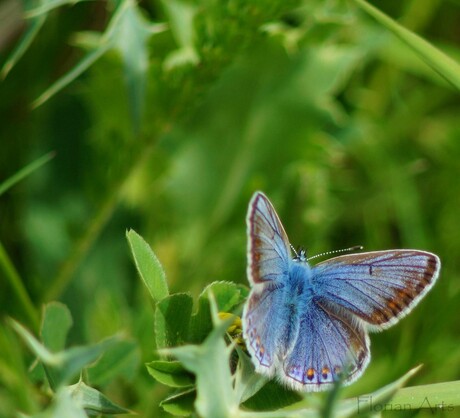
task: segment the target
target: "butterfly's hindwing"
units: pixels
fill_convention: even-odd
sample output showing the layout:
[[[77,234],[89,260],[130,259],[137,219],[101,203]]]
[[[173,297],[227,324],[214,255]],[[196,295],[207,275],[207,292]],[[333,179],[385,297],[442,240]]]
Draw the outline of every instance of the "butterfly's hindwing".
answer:
[[[330,388],[333,383],[339,379],[340,374],[344,372],[344,383],[348,384],[357,379],[364,371],[370,361],[369,340],[361,322],[356,320],[351,314],[328,302],[319,298],[314,298],[309,303],[301,320],[298,335],[293,348],[286,358],[283,365],[284,373],[280,376],[281,380],[289,386],[297,390],[318,391]]]
[[[247,348],[255,362],[256,370],[265,375],[272,376],[275,371],[275,362],[277,358],[279,347],[277,343],[279,339],[280,330],[283,326],[280,311],[282,289],[277,287],[271,289],[265,284],[266,289],[261,292],[253,290],[249,296],[243,313],[244,333]]]
[[[320,263],[313,268],[313,272],[315,284],[321,295],[357,315],[375,329],[386,328],[394,324],[411,310],[434,284],[438,276],[440,265],[439,257],[431,253],[414,250],[390,250],[341,256]]]

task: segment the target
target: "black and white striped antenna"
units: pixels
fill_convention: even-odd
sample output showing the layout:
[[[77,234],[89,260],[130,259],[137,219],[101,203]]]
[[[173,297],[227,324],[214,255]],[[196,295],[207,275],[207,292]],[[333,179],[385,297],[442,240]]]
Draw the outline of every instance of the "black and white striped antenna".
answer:
[[[364,247],[360,245],[356,246],[355,246],[344,249],[329,251],[318,254],[307,258],[306,261],[310,261],[310,260],[328,255],[346,252],[351,252],[355,251],[362,250]]]

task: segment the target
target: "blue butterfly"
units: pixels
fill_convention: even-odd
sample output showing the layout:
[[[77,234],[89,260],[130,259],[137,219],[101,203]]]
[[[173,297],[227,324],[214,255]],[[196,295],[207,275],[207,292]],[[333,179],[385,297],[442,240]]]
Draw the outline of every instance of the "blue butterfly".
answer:
[[[440,259],[434,254],[416,250],[390,250],[338,256],[310,267],[303,250],[292,259],[289,240],[274,208],[266,196],[256,191],[249,205],[247,218],[248,236],[248,258],[247,275],[252,288],[243,312],[243,334],[256,371],[269,377],[275,376],[283,383],[294,390],[319,391],[331,388],[334,382],[342,377],[344,384],[350,384],[362,375],[370,360],[370,344],[368,332],[385,329],[395,324],[413,308],[434,285],[440,271]]]

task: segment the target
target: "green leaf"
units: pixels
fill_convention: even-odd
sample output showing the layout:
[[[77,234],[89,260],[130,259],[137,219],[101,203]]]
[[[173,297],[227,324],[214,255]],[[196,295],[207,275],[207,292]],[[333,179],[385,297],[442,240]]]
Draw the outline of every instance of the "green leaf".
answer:
[[[157,360],[146,364],[149,374],[155,378],[159,382],[165,385],[178,388],[187,387],[193,385],[195,380],[193,375],[192,375],[184,368],[180,362],[176,361],[163,361]]]
[[[243,302],[247,296],[247,289],[234,283],[228,282],[213,282],[205,288],[199,297],[198,304],[198,311],[192,316],[191,331],[191,341],[195,343],[201,342],[212,331],[212,324],[210,308],[209,294],[212,293],[216,301],[219,312],[230,312],[237,306]]]
[[[430,409],[432,413],[440,412],[443,410],[446,412],[452,411],[453,407],[460,407],[460,381],[453,381],[451,382],[446,382],[402,388],[395,394],[391,400],[391,405],[400,405],[412,409]]]
[[[165,298],[157,303],[155,313],[155,332],[157,348],[173,347],[184,343],[188,341],[190,320],[193,306],[193,300],[191,296],[187,294],[174,294]]]
[[[123,414],[130,413],[130,411],[117,405],[100,392],[81,381],[76,384],[65,388],[70,394],[73,400],[89,414],[91,415],[108,414],[112,415],[115,414]]]
[[[442,77],[455,87],[460,90],[460,65],[455,61],[421,37],[402,26],[373,6],[364,0],[354,0],[356,4],[364,10],[381,24],[391,31],[395,35],[407,45],[427,64]]]
[[[205,417],[222,417],[229,416],[237,410],[238,406],[238,402],[232,386],[232,378],[229,365],[229,357],[231,350],[226,344],[223,337],[228,326],[228,321],[219,322],[217,308],[216,300],[211,296],[209,297],[212,313],[212,318],[213,322],[216,326],[201,345],[191,345],[161,350],[176,357],[184,366],[184,367],[196,375],[196,381],[197,397],[195,403],[195,408],[198,415]]]
[[[166,275],[160,262],[144,239],[133,230],[129,230],[126,234],[133,256],[136,267],[142,280],[149,291],[154,302],[157,302],[168,296],[168,288],[166,280]]]
[[[180,416],[188,416],[192,414],[194,410],[194,403],[196,399],[196,389],[189,389],[189,390],[172,395],[162,401],[160,405],[165,411],[173,415]]]
[[[104,386],[114,379],[115,377],[122,376],[126,379],[132,379],[136,374],[140,361],[140,353],[136,342],[128,340],[122,340],[106,350],[95,364],[86,369],[88,380],[92,385],[97,385]]]
[[[57,302],[51,302],[45,305],[41,330],[41,338],[43,343],[46,348],[53,352],[57,352],[62,350],[65,348],[65,344],[68,332],[73,323],[70,311],[64,304]]]
[[[94,361],[110,347],[114,345],[119,339],[116,337],[109,338],[95,345],[74,347],[67,350],[56,353],[52,353],[42,344],[26,329],[16,321],[10,320],[11,325],[19,335],[43,364],[49,381],[50,387],[55,391],[60,387],[70,382],[70,380],[80,373],[83,368]]]

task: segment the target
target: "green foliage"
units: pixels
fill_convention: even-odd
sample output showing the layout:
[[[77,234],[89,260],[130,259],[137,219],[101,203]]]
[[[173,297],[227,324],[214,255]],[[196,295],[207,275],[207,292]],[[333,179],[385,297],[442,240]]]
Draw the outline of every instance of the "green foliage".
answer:
[[[359,405],[373,415],[386,405],[409,405],[430,417],[432,405],[457,406],[460,357],[457,307],[460,300],[458,219],[459,103],[458,8],[456,2],[425,0],[393,2],[354,0],[208,0],[90,1],[44,0],[24,3],[24,21],[14,0],[1,10],[0,42],[2,143],[0,158],[0,300],[2,315],[16,318],[0,325],[0,416],[82,417],[90,413],[122,412],[115,403],[145,416],[216,414],[283,416],[296,415],[354,416]],[[372,363],[363,377],[350,387],[337,389],[337,394],[299,395],[255,374],[235,325],[216,318],[236,318],[247,295],[245,267],[245,216],[248,200],[256,188],[265,191],[275,203],[294,246],[305,245],[310,254],[361,244],[367,249],[418,248],[439,253],[443,263],[440,281],[420,305],[394,329],[372,336]],[[415,376],[405,373],[421,362],[426,366]],[[221,380],[222,387],[209,386],[210,375]],[[400,389],[409,375],[416,386]],[[122,237],[126,229],[131,255]]]
[[[86,414],[93,415],[104,414],[108,415],[129,413],[129,411],[117,405],[96,389],[87,385],[81,380],[73,385],[69,384],[77,374],[82,374],[84,368],[98,360],[93,369],[93,375],[98,376],[104,368],[97,368],[102,359],[99,358],[110,349],[124,342],[119,338],[107,339],[98,344],[92,346],[74,347],[68,349],[64,347],[67,334],[72,324],[72,319],[70,313],[65,305],[58,303],[50,303],[45,307],[41,331],[42,341],[38,341],[31,333],[14,320],[10,321],[12,326],[40,362],[46,375],[46,381],[53,393],[51,405],[47,410],[35,416],[55,418],[64,416],[75,417],[86,417]],[[111,367],[112,376],[114,375],[115,367]],[[122,354],[118,359],[124,361]]]

